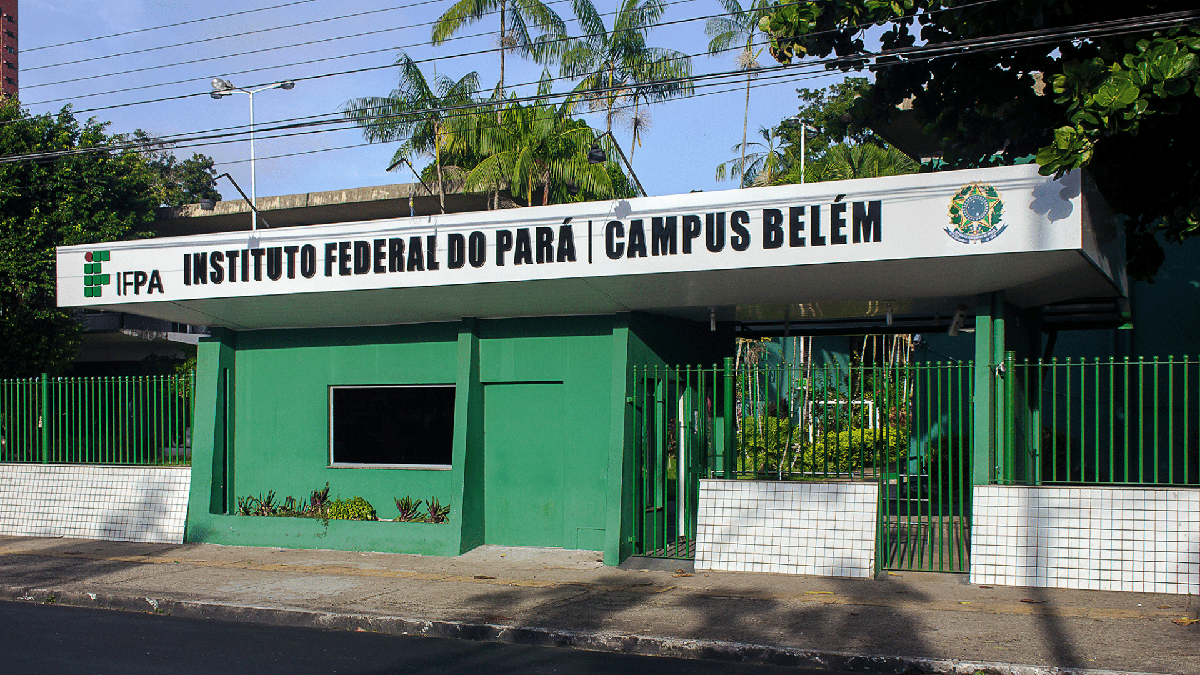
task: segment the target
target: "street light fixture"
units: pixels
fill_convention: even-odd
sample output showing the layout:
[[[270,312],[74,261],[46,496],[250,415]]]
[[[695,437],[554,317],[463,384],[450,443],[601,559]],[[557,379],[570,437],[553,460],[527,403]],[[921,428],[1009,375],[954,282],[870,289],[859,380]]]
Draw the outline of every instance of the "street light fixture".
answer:
[[[608,136],[638,189],[643,196],[648,196],[631,166],[628,160],[611,132],[607,131],[596,138],[596,142],[593,142],[587,154],[587,161],[591,164],[599,164],[607,161],[607,155],[603,149],[599,146],[599,140],[605,136]]]
[[[256,182],[254,136],[254,94],[270,89],[292,90],[295,85],[294,81],[283,81],[250,90],[234,86],[231,82],[215,76],[211,81],[211,87],[210,98],[218,99],[238,93],[246,94],[249,100],[250,130],[251,194],[250,198],[252,217],[252,230],[256,230],[259,218],[256,206]]]

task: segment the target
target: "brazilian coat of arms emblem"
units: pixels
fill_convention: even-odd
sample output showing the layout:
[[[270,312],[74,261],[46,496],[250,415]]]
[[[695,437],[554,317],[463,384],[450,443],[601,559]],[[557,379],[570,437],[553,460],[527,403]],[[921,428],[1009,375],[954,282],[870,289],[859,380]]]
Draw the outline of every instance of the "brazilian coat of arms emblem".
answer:
[[[950,226],[944,230],[950,237],[962,243],[981,243],[991,241],[1000,235],[1007,226],[1001,222],[1003,203],[998,191],[991,186],[973,182],[962,187],[950,201],[948,213]]]

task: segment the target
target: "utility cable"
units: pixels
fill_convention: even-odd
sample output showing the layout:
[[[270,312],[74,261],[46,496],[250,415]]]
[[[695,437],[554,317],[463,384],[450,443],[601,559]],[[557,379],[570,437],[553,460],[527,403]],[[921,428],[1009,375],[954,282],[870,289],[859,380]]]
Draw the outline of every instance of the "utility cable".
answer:
[[[297,1],[266,7],[240,11],[156,26],[138,29],[112,34],[97,36],[65,42],[26,48],[21,51],[29,52],[78,44],[164,29],[253,13],[310,3],[317,0],[297,0]]]
[[[786,64],[782,67],[803,67],[829,66],[841,62],[853,63],[865,60],[862,55],[830,58],[817,61],[802,61],[795,64]],[[713,77],[731,77],[743,75],[750,75],[758,78],[763,72],[769,72],[773,69],[778,69],[782,66],[775,66],[749,71],[742,70],[732,71],[720,71],[713,73],[685,78],[676,78],[680,80],[708,78]],[[334,116],[337,121],[343,121],[341,112],[330,112],[289,119],[279,120],[275,123],[294,122]],[[574,91],[570,92],[547,95],[553,98],[569,96],[573,94],[582,97],[587,97],[589,93],[602,94],[603,91],[588,92],[586,91],[580,92]],[[983,38],[976,38],[966,41],[960,41],[954,44],[955,49],[961,48],[961,44],[974,41],[982,44],[993,40],[992,36]],[[922,50],[932,50],[941,49],[951,46],[950,42],[928,47],[916,47],[911,49]],[[540,85],[545,79],[512,85],[509,89],[516,89],[522,86],[533,85]],[[890,51],[879,54],[867,54],[866,57],[888,56],[898,52]],[[620,90],[637,87],[629,85],[615,85],[611,90]],[[522,102],[535,99],[538,97],[526,97],[516,100]],[[548,78],[552,81],[563,79],[573,79],[559,76]],[[743,49],[741,45],[729,48],[729,51],[733,51]],[[236,127],[227,127],[223,129],[246,128],[248,125],[240,125]],[[995,0],[985,0],[977,4],[984,4]],[[696,55],[685,55],[680,58],[688,58]],[[206,132],[190,132],[194,133],[208,133]],[[476,91],[476,95],[483,91]],[[1001,46],[1007,46],[1000,42]]]
[[[44,65],[23,68],[24,71],[32,71],[103,60],[125,56],[141,54],[177,47],[193,45],[257,34],[265,32],[317,24],[398,10],[420,5],[436,3],[442,0],[423,0],[408,5],[371,10],[350,14],[324,18],[280,26],[197,39],[169,45],[162,45],[124,52],[103,55]]]
[[[105,73],[22,86],[29,89],[105,78],[231,58],[335,41],[434,25],[438,20],[422,23],[338,36],[291,44],[264,48],[243,52],[156,65],[109,73]],[[355,54],[339,55],[258,68],[226,74],[231,75],[262,71],[392,51],[432,45],[432,40],[422,42],[361,52]],[[197,78],[157,83],[102,92],[98,92],[33,102],[24,105],[38,105],[62,101],[186,83]],[[493,30],[469,35],[446,38],[443,42],[498,35],[500,31]],[[698,0],[675,0],[663,4],[665,6],[685,4]],[[570,0],[552,0],[544,4],[556,4]],[[616,15],[615,11],[600,16]],[[577,21],[574,17],[567,22]]]
[[[1199,11],[1188,11],[1155,16],[1096,23],[1050,30],[1032,31],[1004,36],[990,36],[873,54],[854,55],[792,65],[787,64],[759,70],[759,74],[793,67],[823,65],[827,67],[839,63],[861,63],[873,57],[901,55],[921,56],[921,51],[942,52],[952,48],[958,56],[969,51],[993,51],[1020,42],[1026,47],[1032,39],[1044,44],[1064,38],[1104,32],[1112,33],[1133,32],[1180,19],[1200,16]],[[573,92],[510,98],[496,102],[474,102],[470,104],[434,109],[426,112],[442,112],[463,108],[479,109],[514,103],[563,98],[578,93]],[[746,71],[736,70],[666,80],[655,84],[666,84],[743,76]],[[346,120],[327,120],[314,122],[289,124],[267,129],[263,133],[344,122]],[[196,132],[204,135],[184,140],[189,142],[211,140],[241,134],[229,133],[210,135],[206,132]],[[40,155],[10,155],[0,160],[11,161],[27,158],[56,156],[55,152]],[[629,87],[621,86],[587,92],[593,95],[621,92]],[[379,120],[397,117],[414,117],[418,114],[407,113],[387,116],[379,116]],[[90,151],[86,148],[56,152],[60,154],[74,154]],[[873,67],[882,67],[893,62],[877,62]],[[95,150],[110,150],[114,148],[106,146]],[[936,53],[923,58],[937,58]],[[135,144],[126,147],[134,148]]]
[[[85,109],[81,109],[75,112],[82,113],[95,112],[112,109],[176,100],[189,97],[203,95],[198,91],[197,93],[173,96],[139,101],[122,103]],[[343,56],[326,57],[319,59],[252,69],[230,74],[239,74],[287,67],[297,65],[303,65],[318,62],[350,57],[356,55],[347,55]],[[301,78],[298,79],[315,79],[320,77],[337,76],[348,74],[356,74],[365,70],[372,70],[384,68],[394,67],[395,63],[391,63],[373,68],[361,69],[357,69]],[[478,51],[467,54],[444,57],[433,57],[416,61],[416,63],[425,63],[452,58],[457,58],[460,56],[470,56],[489,53],[500,50],[497,48],[495,49]],[[977,2],[935,10],[932,13],[962,9],[992,3],[1000,0],[980,0]],[[706,19],[729,15],[732,13],[723,13],[672,22],[656,24],[651,24],[648,28],[669,23],[675,23],[683,21],[690,21],[700,19]],[[81,97],[67,97],[31,103],[27,105],[35,105],[92,96],[101,94],[89,94]],[[149,88],[161,85],[145,85],[145,86],[122,89],[111,92],[102,92],[103,94],[112,93],[119,93],[126,91],[145,88]],[[860,29],[874,25],[881,22],[865,22],[849,28],[856,28]],[[894,22],[913,18],[919,15],[907,15],[888,20],[888,22]],[[827,33],[839,32],[845,29],[834,29],[832,30],[820,31],[808,34],[809,36]],[[192,80],[188,79],[174,82],[164,83],[161,86],[186,83]],[[390,51],[385,49],[369,52],[364,52],[357,55],[365,55],[382,51]],[[695,0],[676,0],[673,4],[681,4]],[[741,48],[740,46],[734,46],[723,51],[735,51]],[[566,0],[551,0],[550,4],[568,1]],[[477,35],[482,35],[495,34],[499,31],[492,31],[492,32]],[[573,21],[578,22],[578,18],[574,18],[568,21]],[[616,12],[602,14],[602,16],[615,13]],[[569,40],[578,38],[564,37]],[[574,79],[572,78],[554,78],[557,79]],[[767,41],[755,44],[766,44]],[[592,37],[589,35],[580,37]],[[798,3],[786,3],[789,4],[800,4]]]

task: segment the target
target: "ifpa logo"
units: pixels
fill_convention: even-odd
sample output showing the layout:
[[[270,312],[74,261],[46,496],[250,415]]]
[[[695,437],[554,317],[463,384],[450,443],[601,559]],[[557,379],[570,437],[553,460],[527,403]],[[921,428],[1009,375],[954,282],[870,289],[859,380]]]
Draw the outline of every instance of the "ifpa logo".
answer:
[[[110,285],[111,274],[103,273],[102,263],[110,260],[110,251],[93,251],[85,253],[84,276],[84,297],[101,297],[103,286]]]
[[[991,241],[1000,235],[1008,226],[1001,222],[1003,203],[998,191],[991,186],[973,182],[962,187],[950,201],[948,214],[950,225],[945,231],[950,237],[962,243],[981,243]]]

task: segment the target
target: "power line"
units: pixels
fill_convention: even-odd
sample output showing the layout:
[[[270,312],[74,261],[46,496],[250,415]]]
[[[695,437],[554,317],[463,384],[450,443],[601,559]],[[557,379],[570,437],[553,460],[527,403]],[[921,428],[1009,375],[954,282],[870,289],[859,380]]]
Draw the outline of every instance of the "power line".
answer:
[[[204,95],[208,92],[196,92],[196,93],[131,102],[78,110],[77,113],[93,112],[124,107],[177,100],[194,96]],[[395,62],[386,64],[297,78],[291,78],[295,81],[311,80],[367,72],[395,67]],[[496,47],[485,49],[445,56],[432,57],[413,61],[419,64],[436,62],[451,59],[485,55],[497,52],[503,49],[511,50],[511,47]],[[727,13],[715,14],[648,25],[647,28],[684,23],[704,19],[727,15]],[[562,36],[551,40],[551,42],[564,42],[588,36]],[[614,32],[633,30],[638,29],[629,28],[627,29],[614,29]],[[677,0],[678,4],[695,0]],[[284,67],[297,64],[285,64],[277,67]],[[427,0],[434,3],[439,0]]]
[[[370,142],[364,142],[346,145],[285,153],[260,157],[255,161],[261,161],[350,149],[381,144]],[[57,179],[59,180],[23,185],[8,185],[0,186],[0,190],[27,189],[42,188],[55,185],[81,185],[88,184],[83,181]],[[755,83],[751,86],[756,89],[761,87],[794,82],[823,76],[827,74],[823,72],[814,74],[786,75],[786,82]],[[739,83],[736,87],[699,93],[690,98],[695,98],[743,91],[743,85]],[[213,163],[213,167],[250,163],[249,158]],[[486,115],[484,126],[496,127],[492,116]],[[354,127],[331,130],[321,130],[321,132],[332,131],[355,131]],[[625,104],[615,109],[633,109],[633,104]],[[171,150],[180,147],[187,148],[196,146],[177,146],[166,144]],[[156,149],[139,149],[132,152],[152,152]],[[783,75],[775,75],[772,79],[783,79]],[[237,139],[223,142],[241,142],[241,139]],[[700,86],[720,86],[718,83]],[[456,115],[470,114],[461,112]]]
[[[427,45],[427,41],[419,43],[397,47],[389,47],[352,54],[340,55],[287,64],[265,67],[230,73],[222,73],[228,76],[314,63],[374,54]],[[37,105],[78,99],[179,84],[193,83],[198,78],[193,77],[182,80],[133,87],[33,102],[26,105]],[[402,30],[413,27],[412,26],[390,28],[350,35],[323,39],[289,45],[287,47],[299,47],[345,39]],[[121,75],[168,67],[159,65],[102,75],[84,77],[27,87],[47,86],[100,78],[112,75]],[[171,64],[171,66],[186,65],[220,59],[242,56],[280,49],[278,46],[223,56],[199,59]],[[498,31],[448,38],[446,42],[462,39],[469,39],[497,33]]]
[[[337,119],[303,121],[263,128],[257,128],[255,133],[263,140],[355,129],[353,120]],[[563,99],[575,96],[576,92],[565,92],[506,98],[502,101],[487,101],[428,109],[417,113],[379,116],[383,118],[417,116],[434,112],[466,114],[489,111],[499,105]],[[144,143],[126,143],[20,155],[0,155],[0,164],[37,159],[50,159],[98,152],[131,151],[136,152],[149,150]],[[160,137],[157,141],[169,143],[174,147],[184,148],[243,142],[246,131],[223,132],[211,130],[203,132],[192,132],[191,137],[172,140],[172,136]],[[745,71],[728,71],[700,76],[706,79],[743,76]],[[780,66],[774,70],[793,69],[811,66],[811,64]],[[622,86],[598,90],[602,93],[622,91]],[[326,128],[332,125],[347,125],[341,128]],[[706,86],[716,86],[721,82],[715,82]],[[329,114],[308,116],[314,118]]]
[[[766,69],[758,72],[773,72],[796,67],[830,66],[840,63],[861,63],[873,57],[888,56],[913,56],[909,60],[926,60],[940,57],[937,53],[952,50],[958,55],[972,51],[983,52],[1015,46],[1049,43],[1066,38],[1135,32],[1200,16],[1200,11],[1185,11],[1152,16],[1101,22],[997,36],[960,40],[930,46],[914,47],[880,53],[839,57],[794,65],[786,64]],[[499,105],[565,98],[578,93],[577,92],[518,97],[492,102],[476,102],[466,105],[441,107],[423,112],[445,112],[464,109],[480,110]],[[136,143],[121,147],[81,148],[50,153],[4,156],[0,161],[9,162],[35,158],[48,158],[95,151],[107,151],[123,149],[137,150]],[[259,133],[283,132],[308,127],[323,126],[347,122],[343,119],[292,123],[269,128]],[[736,70],[666,80],[660,83],[679,83],[742,76],[746,71]],[[218,139],[241,135],[245,132],[220,133],[194,132],[201,135],[178,141],[203,145],[202,141],[214,142]],[[588,92],[594,94],[623,92],[628,87],[620,86]],[[904,64],[909,61],[877,62],[875,68]],[[398,117],[415,117],[419,114],[403,114],[379,116],[380,120]],[[322,76],[298,79],[316,79]],[[313,118],[329,114],[309,116]]]
[[[814,62],[799,62],[793,67],[806,66],[818,66],[835,64],[841,62],[847,62],[852,63],[863,60],[863,57],[851,56],[849,57],[840,57]],[[274,123],[294,122],[298,121],[309,120],[324,117],[337,116],[336,119],[330,121],[344,121],[339,112],[331,112],[329,113],[322,113],[294,118],[289,118],[278,120]],[[726,71],[708,74],[701,76],[693,76],[690,78],[676,78],[680,81],[717,76],[720,77],[742,74],[751,74],[761,72],[757,71],[750,72],[742,70],[738,71]],[[958,9],[987,4],[998,1],[999,0],[982,0],[966,5],[961,5],[945,10],[937,10],[940,11],[947,11],[950,9]],[[524,86],[539,85],[546,80],[540,77],[538,80],[515,84],[510,86],[509,89],[516,89]],[[574,94],[586,96],[587,92],[568,92],[551,95],[555,97],[565,97]],[[439,60],[445,57],[434,57],[415,61],[413,62],[419,64]],[[218,130],[247,129],[248,125],[243,124],[223,128]],[[567,80],[574,79],[565,76],[550,76],[549,81]],[[720,51],[737,51],[744,48],[738,45]],[[703,52],[689,55],[682,55],[677,58],[684,59],[704,54]],[[611,89],[619,91],[626,87],[623,85],[617,85]],[[985,41],[992,38],[975,38],[968,41]],[[812,35],[837,31],[831,30],[812,33]],[[950,42],[935,46],[941,48],[949,46]],[[934,49],[935,47],[917,47],[914,49]],[[519,99],[522,101],[535,99],[537,97],[528,97],[525,99]],[[758,46],[766,43],[765,41],[761,43],[753,43],[753,46]],[[472,94],[478,94],[483,93],[483,90],[477,90]],[[881,55],[889,55],[897,52],[887,52]],[[1024,33],[1012,35],[1027,35]],[[773,66],[777,69],[781,66]],[[910,17],[899,17],[901,19]],[[176,135],[187,135],[186,133]],[[870,24],[860,24],[863,25],[872,25]],[[866,56],[873,56],[869,54]]]
[[[258,162],[275,159],[371,146],[379,146],[383,144],[368,141],[359,143],[327,148],[323,148],[270,155],[256,158]],[[821,71],[820,73],[788,74],[786,78],[779,75],[773,76],[769,79],[781,79],[785,81],[753,82],[750,88],[755,89],[770,86],[774,86],[823,77],[829,74]],[[728,93],[745,91],[743,83],[739,83],[734,87],[713,91],[708,91],[695,94],[687,100]],[[215,162],[213,166],[225,166],[248,163],[252,161],[247,158],[222,162]],[[482,118],[486,120],[483,125],[493,127],[497,126],[492,116],[488,115]],[[628,110],[634,108],[634,104],[629,103],[614,107],[614,110]],[[354,127],[328,131],[358,131]],[[722,83],[714,83],[700,86],[718,86]],[[682,98],[670,102],[683,102]],[[457,113],[461,115],[466,113]]]
[[[164,102],[202,95],[202,92],[139,101],[122,103],[75,111],[80,113],[95,112],[152,103]],[[347,58],[355,55],[343,55],[306,61],[252,69],[231,74],[239,74],[269,70],[297,65],[303,65],[342,58]],[[345,75],[392,67],[395,63],[378,66],[331,73],[294,79],[315,79],[324,77]],[[484,54],[500,50],[496,48],[488,50],[482,50],[465,54],[453,55],[446,57],[433,57],[417,61],[417,63],[427,63],[445,59]],[[732,13],[719,13],[687,19],[650,24],[648,28],[703,19],[707,19],[730,15]],[[928,13],[937,13],[967,8],[999,1],[997,0],[980,0],[973,3],[940,9]],[[33,105],[70,100],[83,97],[66,97],[27,104]],[[101,92],[105,94],[147,88],[161,85],[147,85],[108,92]],[[808,35],[817,35],[827,33],[839,32],[845,29],[835,29],[813,32]],[[916,17],[915,14],[895,18],[887,21],[893,22]],[[862,28],[873,25],[879,22],[868,22],[847,28]],[[665,5],[682,4],[695,0],[676,0]],[[191,80],[181,80],[174,82],[164,83],[160,86],[185,83]],[[356,55],[365,55],[388,50],[384,49],[364,52]],[[552,0],[546,4],[555,4],[569,0]],[[557,41],[577,39],[567,36],[563,36]],[[741,47],[731,47],[724,51],[735,51]],[[618,12],[602,13],[601,16],[614,15]],[[495,34],[495,31],[477,35],[478,36]],[[782,7],[799,3],[794,2],[780,5]],[[578,22],[577,17],[568,20]],[[89,94],[84,97],[88,97],[101,94]],[[278,49],[283,47],[270,48]]]
[[[401,27],[389,28],[286,45],[168,64],[162,64],[112,73],[107,73],[33,85],[25,85],[25,89],[71,83],[173,67],[267,52],[377,34],[433,25],[438,21],[431,21]],[[333,56],[243,70],[223,74],[229,76],[355,57],[431,45],[432,40],[406,45],[371,50],[349,54],[341,54]],[[157,83],[38,101],[25,104],[31,106],[113,94],[193,82],[197,79],[193,77],[187,79]],[[460,35],[443,40],[443,43],[452,41],[497,35],[500,31],[487,31],[468,35]],[[697,0],[675,0],[667,5],[691,3]],[[555,0],[562,3],[568,0]]]
[[[219,60],[329,42],[433,25],[439,22],[435,20],[417,24],[383,29],[259,49],[243,52],[150,66],[116,72],[100,74],[23,86],[28,89],[85,81]],[[231,75],[242,74],[374,54],[396,50],[409,49],[433,44],[431,40],[412,44],[294,62],[245,70],[226,74]],[[195,78],[157,83],[33,102],[25,105],[37,105],[167,86],[192,82]],[[481,33],[449,38],[442,42],[498,35],[500,31],[486,31]],[[675,0],[664,3],[664,6],[686,4],[697,0]],[[552,0],[544,4],[559,4],[570,0]],[[600,16],[616,15],[615,11]],[[499,12],[488,12],[493,15]]]
[[[45,65],[23,68],[26,72],[71,65],[151,52],[177,47],[193,45],[280,30],[375,14],[409,8],[415,6],[434,3],[441,0],[423,0],[408,5],[371,10],[344,15],[313,20],[280,26],[215,36],[168,45],[163,45],[130,51],[104,55]]]
[[[216,40],[233,38],[371,14],[410,8],[438,2],[441,0],[424,0],[409,4],[304,22],[263,28],[239,33],[153,47],[126,52],[98,56],[72,61],[26,68],[24,70],[29,71],[138,54],[181,46],[187,46]],[[438,20],[349,35],[338,36],[324,40],[275,46],[252,51],[157,65],[149,67],[112,73],[105,73],[91,76],[25,86],[25,88],[39,87],[114,76],[178,66],[297,47],[326,41],[358,37],[396,30],[403,30],[436,24]],[[676,0],[663,4],[667,6],[696,0]],[[550,0],[546,5],[562,4],[571,0]],[[498,10],[485,12],[482,16],[500,14]],[[500,32],[498,30],[475,35],[484,36]]]
[[[65,42],[22,49],[24,53],[28,52],[54,48],[118,37],[208,21],[276,9],[313,2],[316,0],[297,0],[297,1],[266,7],[240,11],[196,19],[127,31],[113,34],[98,36]]]

